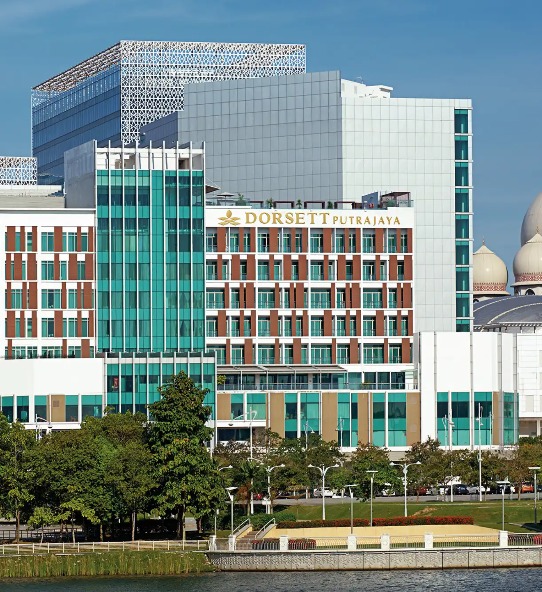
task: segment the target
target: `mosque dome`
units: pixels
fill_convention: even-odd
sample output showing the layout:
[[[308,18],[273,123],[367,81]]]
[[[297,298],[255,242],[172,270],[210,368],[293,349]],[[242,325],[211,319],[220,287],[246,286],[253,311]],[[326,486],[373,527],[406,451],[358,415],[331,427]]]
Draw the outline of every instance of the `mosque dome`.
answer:
[[[542,193],[539,193],[528,208],[523,220],[521,230],[521,244],[524,245],[542,229]]]
[[[508,275],[505,263],[493,252],[483,244],[473,255],[473,288],[474,294],[479,296],[488,295],[507,295],[506,288],[508,281]]]
[[[515,286],[521,285],[538,284],[542,284],[542,237],[537,231],[533,237],[524,244],[517,253],[514,259],[513,266],[513,270],[515,278]]]

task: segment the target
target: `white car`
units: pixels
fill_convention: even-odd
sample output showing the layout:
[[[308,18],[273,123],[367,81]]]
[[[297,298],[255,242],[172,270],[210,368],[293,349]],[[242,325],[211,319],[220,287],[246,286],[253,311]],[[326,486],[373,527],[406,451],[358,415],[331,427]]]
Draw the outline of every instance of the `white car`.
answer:
[[[479,487],[478,485],[474,485],[468,487],[469,494],[478,494],[479,492]],[[484,493],[490,493],[490,489],[483,485],[481,487],[481,492]]]
[[[322,493],[322,489],[320,488],[315,488],[313,491],[313,495],[315,498],[328,497],[332,498],[334,494],[332,490],[327,488],[323,490],[323,496]]]

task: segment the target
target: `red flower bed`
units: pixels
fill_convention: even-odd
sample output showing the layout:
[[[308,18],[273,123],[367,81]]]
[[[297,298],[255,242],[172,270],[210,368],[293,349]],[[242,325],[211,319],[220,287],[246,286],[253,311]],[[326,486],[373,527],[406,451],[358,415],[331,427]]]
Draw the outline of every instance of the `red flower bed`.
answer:
[[[469,516],[443,516],[439,517],[435,516],[411,516],[409,517],[381,518],[373,518],[373,526],[396,526],[419,525],[473,525],[473,518]]]
[[[432,516],[411,516],[409,517],[379,518],[373,519],[373,526],[396,526],[419,525],[473,525],[473,518],[469,516],[444,516],[440,517]],[[350,519],[340,519],[338,520],[327,520],[285,521],[277,523],[277,528],[282,529],[317,528],[330,527],[350,527]],[[355,527],[369,527],[369,521],[365,519],[354,519],[353,523]]]
[[[316,539],[292,539],[288,541],[288,550],[316,550]]]

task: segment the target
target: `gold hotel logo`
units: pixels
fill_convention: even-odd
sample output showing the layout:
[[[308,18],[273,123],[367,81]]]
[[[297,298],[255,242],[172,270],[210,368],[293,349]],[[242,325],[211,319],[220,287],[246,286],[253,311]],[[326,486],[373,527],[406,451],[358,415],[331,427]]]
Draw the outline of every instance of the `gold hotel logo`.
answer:
[[[359,215],[330,212],[301,212],[291,211],[285,212],[269,211],[256,212],[247,210],[244,214],[244,225],[266,225],[270,224],[279,225],[295,225],[299,226],[312,225],[325,226],[331,224],[335,225],[354,226],[368,226],[372,227],[385,226],[401,226],[400,218],[393,216],[367,214]],[[218,218],[218,224],[222,226],[239,226],[241,223],[241,218],[233,215],[232,210],[227,210],[225,215]]]

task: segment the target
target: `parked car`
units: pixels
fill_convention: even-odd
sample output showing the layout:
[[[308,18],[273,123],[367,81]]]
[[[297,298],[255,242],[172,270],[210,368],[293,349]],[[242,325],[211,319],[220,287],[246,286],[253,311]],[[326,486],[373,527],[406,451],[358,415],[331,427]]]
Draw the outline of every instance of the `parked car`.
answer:
[[[516,489],[515,486],[511,485],[503,485],[497,484],[492,488],[492,492],[499,494],[502,494],[504,488],[504,494],[512,494],[516,493]]]
[[[453,487],[453,494],[456,495],[469,495],[469,490],[467,486],[463,484],[454,484]],[[450,495],[450,486],[445,487],[445,495]]]
[[[315,498],[328,497],[332,498],[334,494],[332,490],[327,488],[323,490],[323,494],[321,488],[315,488],[313,491],[313,495]]]
[[[479,485],[468,486],[468,490],[470,494],[478,494],[479,492]],[[490,488],[483,485],[481,487],[481,492],[484,493],[490,493]]]

